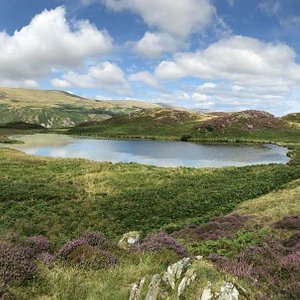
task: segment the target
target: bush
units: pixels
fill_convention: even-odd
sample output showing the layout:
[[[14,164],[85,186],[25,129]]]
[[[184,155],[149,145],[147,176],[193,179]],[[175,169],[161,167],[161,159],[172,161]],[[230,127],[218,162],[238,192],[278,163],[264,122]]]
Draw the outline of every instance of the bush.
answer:
[[[97,247],[90,246],[85,244],[78,247],[67,256],[67,262],[75,265],[75,266],[87,269],[92,269],[109,268],[114,267],[117,263],[117,258],[111,253],[109,251],[103,250]]]
[[[166,249],[174,251],[177,254],[182,257],[186,257],[190,256],[190,255],[184,246],[182,245],[173,237],[164,233],[157,233],[159,234],[154,234],[147,236],[143,242],[143,243],[136,247],[139,251],[143,251],[148,250],[155,251],[163,249]]]
[[[0,242],[0,279],[3,283],[18,282],[23,283],[33,278],[37,271],[37,267],[33,262],[34,256],[34,252],[31,248],[24,247],[21,245],[3,242]]]
[[[300,230],[300,215],[296,215],[292,216],[287,216],[282,219],[279,221],[275,223],[275,227],[280,229],[293,230]]]

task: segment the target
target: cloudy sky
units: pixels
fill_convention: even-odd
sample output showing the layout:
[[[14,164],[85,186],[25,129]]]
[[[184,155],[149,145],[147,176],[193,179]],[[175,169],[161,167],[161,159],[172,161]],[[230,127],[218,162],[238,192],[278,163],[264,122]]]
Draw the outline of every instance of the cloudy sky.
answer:
[[[94,0],[0,0],[0,86],[25,87],[47,89],[61,89],[87,97],[102,99],[138,99],[175,105],[206,111],[234,111],[246,109],[255,109],[266,110],[277,115],[300,110],[300,0]]]

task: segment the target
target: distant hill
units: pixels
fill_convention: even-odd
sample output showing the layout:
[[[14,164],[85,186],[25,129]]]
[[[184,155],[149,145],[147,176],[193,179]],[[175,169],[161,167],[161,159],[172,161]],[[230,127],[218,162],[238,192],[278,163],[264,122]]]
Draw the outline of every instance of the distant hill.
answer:
[[[208,117],[204,114],[196,113],[182,109],[160,108],[155,108],[148,110],[130,113],[129,115],[117,116],[113,117],[110,119],[97,123],[86,123],[76,126],[68,132],[72,134],[77,134],[97,136],[101,136],[120,137],[124,136],[129,137],[169,137],[180,136],[186,133],[190,132],[191,128]]]
[[[226,133],[227,132],[250,132],[265,129],[272,129],[281,128],[287,126],[288,124],[287,122],[270,114],[266,112],[253,110],[248,110],[239,112],[231,113],[223,113],[211,114],[212,118],[206,121],[200,123],[195,126],[196,130],[210,132],[217,131]]]
[[[84,122],[95,121],[102,121],[116,115],[122,114],[126,114],[147,109],[159,108],[161,106],[141,101],[102,101],[86,99],[63,91],[49,90],[22,89],[16,88],[0,88],[0,124],[15,122],[22,122],[40,125],[47,128],[55,128],[70,127]]]
[[[282,117],[283,120],[294,123],[299,123],[300,125],[300,113],[292,113],[287,115]]]

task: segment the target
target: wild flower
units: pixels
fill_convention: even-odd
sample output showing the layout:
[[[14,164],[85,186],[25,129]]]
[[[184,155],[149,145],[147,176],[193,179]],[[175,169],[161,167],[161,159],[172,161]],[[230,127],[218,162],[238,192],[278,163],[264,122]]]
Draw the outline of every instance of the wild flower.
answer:
[[[147,238],[136,248],[141,251],[148,250],[156,251],[155,250],[167,249],[172,250],[180,256],[185,257],[189,256],[189,254],[185,247],[178,242],[175,238],[171,236],[161,232],[161,233],[149,235],[149,236],[145,237]]]
[[[0,281],[7,283],[14,282],[16,281],[22,283],[31,279],[32,279],[37,271],[37,268],[33,261],[34,257],[34,251],[27,247],[22,246],[22,245],[5,242],[0,242]]]

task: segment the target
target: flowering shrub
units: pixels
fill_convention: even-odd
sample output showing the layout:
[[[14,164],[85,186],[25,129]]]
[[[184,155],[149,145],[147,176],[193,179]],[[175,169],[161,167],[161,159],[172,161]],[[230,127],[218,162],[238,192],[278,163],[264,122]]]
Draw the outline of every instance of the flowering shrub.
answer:
[[[201,226],[193,225],[186,228],[177,232],[173,233],[173,236],[182,238],[193,241],[210,240],[217,240],[222,237],[229,238],[234,236],[238,229],[240,229],[249,218],[249,217],[245,216],[241,216],[236,214],[232,214],[232,215],[216,217],[212,218],[209,222]]]
[[[104,236],[100,233],[92,232],[86,232],[86,233],[82,235],[79,239],[72,240],[65,243],[61,249],[59,249],[58,253],[61,257],[65,259],[71,253],[79,247],[83,245],[88,245],[94,247],[106,248],[108,245],[108,243]]]
[[[82,235],[81,239],[85,240],[88,245],[93,246],[105,246],[108,244],[106,239],[104,235],[102,233],[90,232],[86,232],[86,233]]]
[[[91,246],[86,244],[83,244],[75,249],[73,252],[68,255],[67,259],[68,263],[74,264],[78,267],[89,269],[109,268],[114,267],[117,263],[117,258],[113,254],[108,251],[102,250],[100,248]]]
[[[87,242],[83,239],[75,239],[77,240],[72,240],[67,242],[59,249],[58,254],[64,259],[66,259],[70,253],[71,253],[75,250],[82,245],[86,243]]]
[[[46,237],[42,236],[34,236],[29,238],[25,241],[25,245],[32,249],[37,254],[48,251],[51,247],[51,243],[50,242]]]
[[[92,268],[96,269],[103,268],[109,268],[115,266],[117,263],[117,259],[112,253],[107,250],[110,246],[109,242],[105,239],[104,235],[100,233],[91,232],[87,232],[78,239],[69,241],[58,251],[59,256],[68,262],[80,267],[87,268]]]
[[[275,227],[280,229],[295,230],[300,230],[300,215],[297,215],[293,216],[287,216],[282,219],[279,221],[275,223]]]
[[[279,299],[300,299],[300,286],[299,281],[300,259],[300,232],[296,233],[287,240],[283,241],[273,238],[266,239],[264,244],[260,246],[252,246],[243,251],[232,260],[212,253],[208,258],[228,272],[234,275],[252,280],[262,287],[266,286],[270,289],[269,293],[274,295]]]
[[[157,233],[159,234],[155,234],[147,236],[143,243],[136,247],[139,251],[150,250],[156,250],[165,249],[172,250],[180,256],[185,257],[189,256],[189,254],[185,247],[182,245],[173,237],[164,233]]]
[[[0,242],[0,280],[4,283],[8,283],[17,281],[22,283],[33,278],[37,270],[36,266],[33,262],[34,256],[34,252],[32,249],[16,244],[8,243],[4,242]]]
[[[49,266],[51,265],[54,260],[54,255],[51,254],[47,252],[42,252],[42,253],[38,255],[38,259],[42,261],[45,264]]]

